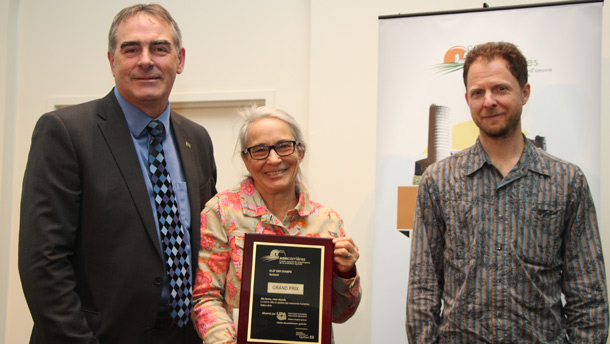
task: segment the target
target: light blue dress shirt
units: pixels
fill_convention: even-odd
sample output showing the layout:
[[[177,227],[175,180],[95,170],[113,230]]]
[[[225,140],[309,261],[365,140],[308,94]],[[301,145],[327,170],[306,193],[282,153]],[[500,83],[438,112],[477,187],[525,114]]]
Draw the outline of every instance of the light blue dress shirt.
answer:
[[[185,234],[187,246],[188,261],[191,261],[191,251],[189,230],[191,226],[190,201],[189,202],[186,182],[170,121],[170,108],[169,103],[164,112],[156,119],[162,122],[165,128],[162,141],[164,153],[174,192],[177,200],[180,218]],[[125,116],[138,157],[139,162],[145,181],[152,209],[160,245],[161,241],[159,233],[159,226],[155,209],[156,207],[152,185],[150,178],[148,155],[149,144],[150,138],[145,126],[153,119],[123,98],[115,88],[114,93]],[[159,312],[167,312],[169,309],[169,280],[166,272],[164,279],[164,285],[161,298]],[[191,286],[192,284],[193,267],[191,265]]]

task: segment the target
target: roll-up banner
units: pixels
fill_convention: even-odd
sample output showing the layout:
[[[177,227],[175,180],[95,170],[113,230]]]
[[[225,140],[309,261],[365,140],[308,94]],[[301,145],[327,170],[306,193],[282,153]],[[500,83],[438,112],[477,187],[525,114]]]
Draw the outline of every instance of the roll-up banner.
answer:
[[[582,1],[434,13],[381,16],[379,20],[379,59],[374,264],[371,343],[406,343],[405,316],[413,214],[418,181],[428,165],[474,144],[478,134],[466,103],[462,72],[464,58],[474,45],[491,41],[507,41],[515,44],[527,58],[531,88],[530,99],[523,109],[522,128],[526,136],[551,154],[579,165],[586,174],[594,200],[599,209],[600,191],[601,26],[602,20],[602,1]]]

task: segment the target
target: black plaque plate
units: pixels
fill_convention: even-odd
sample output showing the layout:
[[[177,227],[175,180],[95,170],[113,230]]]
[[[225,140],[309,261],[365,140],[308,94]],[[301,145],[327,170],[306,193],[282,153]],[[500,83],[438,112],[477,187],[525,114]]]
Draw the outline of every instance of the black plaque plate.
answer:
[[[260,343],[308,343],[331,344],[331,312],[333,249],[332,239],[294,236],[286,236],[255,234],[246,234],[245,238],[238,329],[238,344]]]

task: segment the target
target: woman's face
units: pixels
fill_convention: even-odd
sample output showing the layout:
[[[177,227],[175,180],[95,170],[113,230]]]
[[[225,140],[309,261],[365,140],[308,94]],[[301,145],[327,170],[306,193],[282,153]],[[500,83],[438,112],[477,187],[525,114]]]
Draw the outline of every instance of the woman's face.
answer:
[[[276,154],[275,150],[271,149],[268,158],[261,160],[253,160],[249,153],[242,156],[246,167],[253,179],[255,186],[263,196],[271,196],[284,193],[294,193],[296,180],[299,170],[299,165],[303,155],[297,146],[293,154],[281,157]],[[262,118],[251,124],[248,132],[246,148],[261,144],[274,145],[281,141],[291,141],[295,140],[288,124],[280,119],[272,118]]]

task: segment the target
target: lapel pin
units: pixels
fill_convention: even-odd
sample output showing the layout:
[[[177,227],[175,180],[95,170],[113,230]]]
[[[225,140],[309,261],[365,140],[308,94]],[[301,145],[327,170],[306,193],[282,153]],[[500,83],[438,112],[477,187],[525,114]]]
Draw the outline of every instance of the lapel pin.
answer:
[[[186,147],[190,149],[191,148],[191,144],[187,141],[186,142]]]

